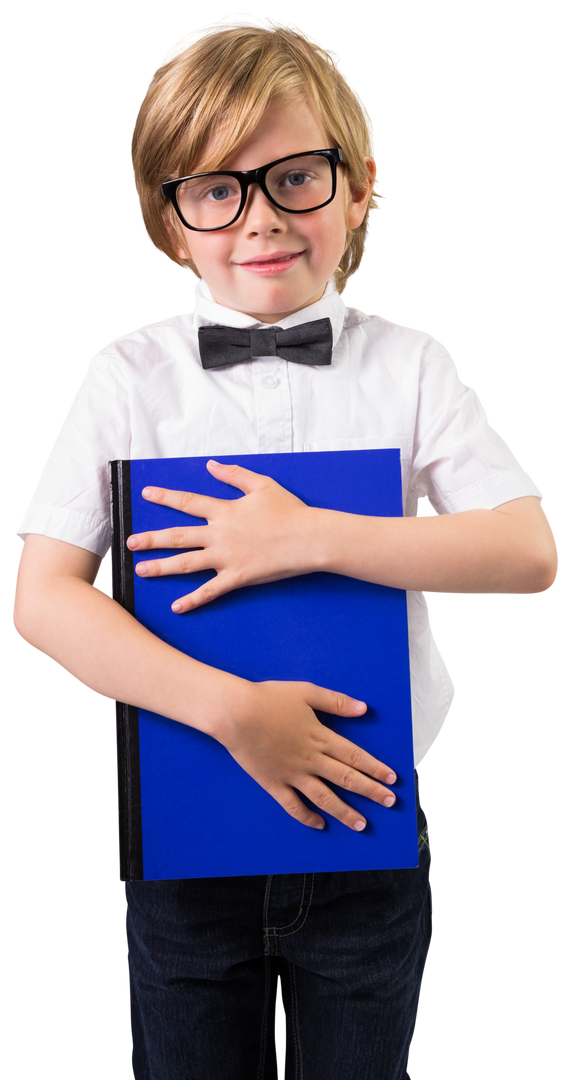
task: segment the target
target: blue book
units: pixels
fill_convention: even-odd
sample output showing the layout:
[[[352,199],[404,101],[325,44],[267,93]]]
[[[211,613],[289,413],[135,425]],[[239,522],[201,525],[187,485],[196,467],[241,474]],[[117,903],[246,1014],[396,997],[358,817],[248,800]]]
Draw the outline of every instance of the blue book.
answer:
[[[297,822],[238,765],[226,749],[211,736],[173,720],[121,703],[117,703],[121,877],[125,880],[159,880],[180,878],[415,867],[418,863],[406,598],[404,591],[333,574],[315,573],[236,590],[182,617],[171,612],[171,603],[215,575],[213,571],[159,578],[139,578],[133,570],[138,560],[174,554],[170,551],[131,553],[125,543],[131,533],[206,522],[144,500],[140,493],[147,484],[232,499],[242,497],[242,492],[211,477],[203,457],[194,458],[118,461],[110,463],[112,502],[114,595],[142,624],[171,645],[201,661],[251,680],[304,680],[351,695],[368,703],[365,716],[349,719],[318,713],[320,720],[394,769],[398,778],[393,788],[397,800],[391,809],[334,787],[344,800],[362,812],[369,824],[360,834],[325,814],[325,830],[314,830]],[[311,506],[375,516],[402,516],[400,451],[391,449],[231,456],[218,458],[270,476]]]

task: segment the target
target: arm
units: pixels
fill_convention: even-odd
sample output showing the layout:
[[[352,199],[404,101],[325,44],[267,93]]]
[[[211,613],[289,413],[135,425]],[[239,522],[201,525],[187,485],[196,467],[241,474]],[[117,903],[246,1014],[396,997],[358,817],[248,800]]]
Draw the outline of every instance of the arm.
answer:
[[[211,670],[163,643],[127,613],[123,608],[93,586],[101,560],[95,555],[79,547],[38,535],[30,535],[26,540],[19,569],[15,609],[15,626],[26,640],[49,655],[83,682],[104,695],[155,711],[166,705],[171,717],[188,723],[188,705],[185,683],[193,685],[196,715],[219,713],[223,707],[215,692],[220,685],[224,699],[223,672],[214,679],[207,677]]]
[[[474,510],[428,518],[395,518],[385,519],[363,518],[358,525],[347,515],[340,515],[323,522],[317,557],[328,570],[396,587],[422,591],[473,592],[535,592],[547,589],[554,580],[557,563],[556,549],[548,522],[536,497],[528,496],[511,501],[491,510]]]
[[[548,588],[554,579],[557,561],[552,533],[536,496],[521,497],[491,510],[475,510],[429,518],[375,518],[310,508],[271,479],[241,468],[209,462],[212,474],[246,492],[244,499],[222,500],[161,489],[148,489],[148,498],[207,519],[208,525],[166,530],[130,538],[129,546],[140,550],[161,547],[202,549],[137,565],[137,572],[152,575],[216,568],[217,577],[179,601],[178,611],[188,611],[233,588],[316,571],[329,571],[403,589],[460,592],[536,592]]]
[[[25,639],[58,661],[79,679],[102,694],[165,715],[199,729],[219,740],[245,770],[300,822],[320,829],[324,819],[299,800],[294,788],[350,827],[360,830],[365,826],[362,816],[337,797],[323,779],[391,806],[395,796],[382,784],[395,782],[390,768],[320,723],[313,709],[348,717],[362,714],[367,706],[341,694],[305,683],[252,683],[198,662],[156,638],[114,601],[93,586],[100,562],[98,557],[78,547],[37,534],[26,539],[18,580],[15,614],[16,628]]]

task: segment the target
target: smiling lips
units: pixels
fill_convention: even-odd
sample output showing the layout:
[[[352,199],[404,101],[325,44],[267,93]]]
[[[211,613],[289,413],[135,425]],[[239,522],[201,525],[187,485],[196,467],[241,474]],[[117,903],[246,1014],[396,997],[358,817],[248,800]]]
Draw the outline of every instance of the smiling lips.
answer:
[[[283,259],[289,259],[294,257],[294,255],[301,255],[301,252],[271,252],[270,255],[257,255],[252,259],[245,259],[245,261],[241,262],[240,266],[248,266],[254,262],[279,262]]]
[[[267,256],[263,256],[247,261],[238,264],[241,268],[253,273],[267,276],[282,273],[294,265],[301,258],[304,253],[302,250],[297,252],[274,252]]]

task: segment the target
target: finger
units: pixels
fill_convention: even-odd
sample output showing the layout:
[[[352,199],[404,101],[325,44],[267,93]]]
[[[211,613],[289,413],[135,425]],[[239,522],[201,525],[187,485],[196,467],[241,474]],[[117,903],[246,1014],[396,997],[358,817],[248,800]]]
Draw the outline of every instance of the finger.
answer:
[[[396,800],[394,793],[378,781],[349,766],[330,758],[326,765],[320,765],[320,773],[324,779],[344,789],[364,796],[386,807],[392,806]]]
[[[353,829],[357,833],[362,833],[367,824],[363,814],[349,806],[332,791],[330,787],[316,779],[309,781],[299,788],[300,792],[331,818],[335,818],[347,827]],[[293,787],[274,787],[267,786],[267,791],[284,810],[303,825],[308,825],[312,828],[323,828],[325,824],[323,818],[308,807],[298,797]]]
[[[277,801],[288,814],[304,825],[318,829],[323,829],[325,824],[324,819],[308,807],[299,797],[291,787],[283,786],[278,788],[267,788],[268,793]]]
[[[345,739],[334,731],[330,731],[330,738],[325,741],[324,752],[341,763],[345,771],[336,770],[336,776],[335,783],[343,787],[351,787],[370,798],[369,792],[362,791],[362,786],[357,788],[352,781],[361,782],[361,778],[370,777],[384,784],[394,784],[396,780],[395,772],[391,767],[365,751],[362,746],[358,746],[349,739]]]
[[[392,784],[397,780],[394,770],[355,744],[332,731],[325,729],[328,733],[323,747],[324,752],[359,771],[365,773],[386,784]],[[361,715],[365,712],[367,707],[365,703],[336,691],[333,691],[307,683],[307,700],[312,708],[346,717]]]
[[[138,576],[151,578],[177,574],[185,574],[213,568],[211,555],[206,551],[201,550],[197,551],[187,552],[183,554],[162,559],[153,559],[137,563],[135,569]]]
[[[308,683],[307,688],[307,702],[314,709],[337,715],[350,717],[356,715],[362,715],[367,709],[367,704],[347,695]]]
[[[305,783],[304,787],[300,789],[320,810],[334,817],[349,828],[359,832],[363,831],[367,823],[363,815],[347,804],[340,798],[323,782],[317,778],[313,778]]]
[[[270,477],[257,473],[235,464],[223,464],[213,460],[209,460],[206,465],[210,473],[221,481],[237,488],[246,494],[274,484],[278,485]]]
[[[183,614],[211,602],[221,596],[237,587],[236,580],[228,573],[221,572],[193,592],[176,600],[171,606],[172,610],[178,614]]]
[[[215,512],[218,504],[227,501],[193,492],[172,490],[159,487],[148,486],[143,489],[141,493],[145,500],[179,510],[194,516],[208,519]]]
[[[204,546],[207,534],[203,531],[209,527],[202,524],[202,526],[185,526],[134,534],[127,539],[127,545],[130,550],[148,550],[166,548],[200,548]]]

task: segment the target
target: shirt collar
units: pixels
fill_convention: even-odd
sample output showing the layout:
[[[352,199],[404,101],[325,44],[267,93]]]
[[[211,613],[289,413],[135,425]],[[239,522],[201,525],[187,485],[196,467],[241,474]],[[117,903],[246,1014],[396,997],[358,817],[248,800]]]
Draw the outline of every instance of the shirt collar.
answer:
[[[323,297],[318,301],[271,325],[283,328],[287,328],[318,319],[329,318],[332,325],[333,348],[337,344],[343,328],[346,307],[335,289],[333,277],[328,283]],[[200,279],[196,285],[195,294],[196,298],[195,311],[199,325],[211,324],[245,328],[263,328],[269,325],[258,321],[244,313],[224,307],[213,300],[210,289],[204,280]]]

